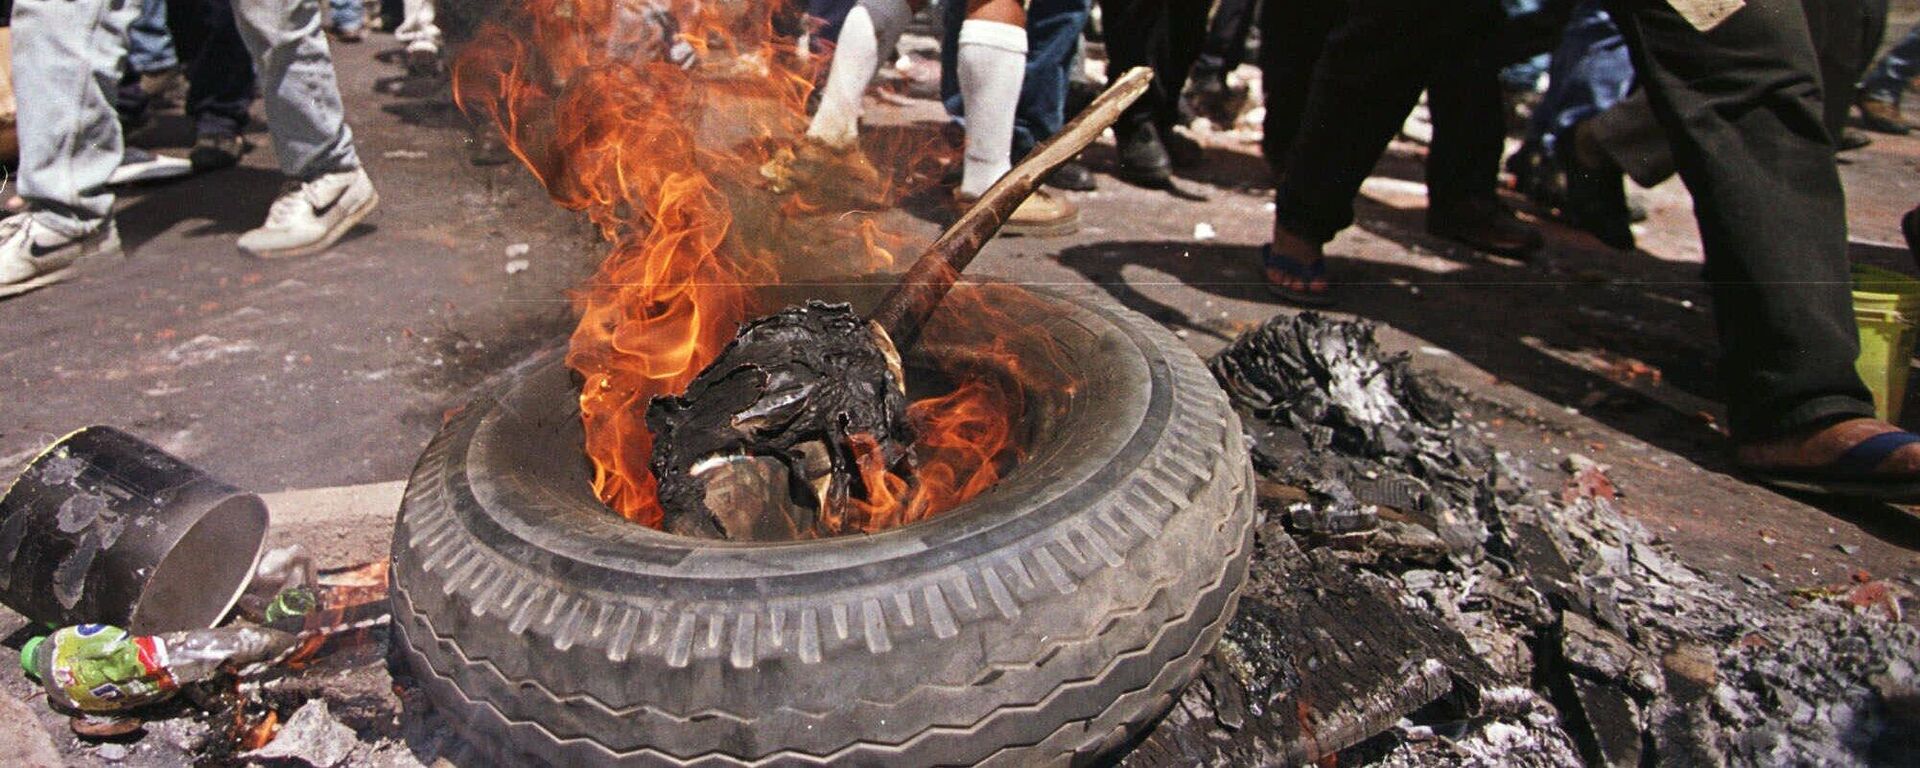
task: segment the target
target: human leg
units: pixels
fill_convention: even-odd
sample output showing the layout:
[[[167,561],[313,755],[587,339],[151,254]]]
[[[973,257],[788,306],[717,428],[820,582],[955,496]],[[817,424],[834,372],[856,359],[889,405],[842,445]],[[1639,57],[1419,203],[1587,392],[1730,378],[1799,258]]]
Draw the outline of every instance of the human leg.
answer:
[[[1071,65],[1080,35],[1088,20],[1090,0],[1029,0],[1026,27],[1028,50],[1018,105],[1016,109],[1012,157],[1024,157],[1036,145],[1054,135],[1063,126],[1066,95]]]
[[[365,26],[365,11],[363,0],[327,0],[328,8],[327,26],[333,30],[337,38],[344,42],[358,42],[363,38]]]
[[[108,220],[114,198],[105,185],[123,153],[123,139],[112,101],[126,49],[127,30],[141,8],[138,4],[90,0],[17,0],[12,18],[13,67],[20,131],[19,191],[39,224],[66,235],[78,236],[96,230]]]
[[[1505,137],[1505,97],[1500,79],[1503,66],[1493,39],[1502,19],[1500,6],[1488,0],[1476,0],[1456,6],[1455,13],[1474,21],[1462,24],[1457,54],[1440,60],[1429,79],[1428,100],[1434,131],[1426,172],[1429,202],[1426,224],[1429,232],[1490,253],[1522,259],[1545,243],[1537,229],[1515,217],[1500,201],[1496,190]]]
[[[242,139],[256,91],[256,80],[253,59],[240,34],[230,0],[175,0],[175,30],[188,61],[187,76],[189,84],[186,111],[195,124],[196,143],[190,157],[199,171],[213,170],[235,165],[246,148]]]
[[[960,192],[963,197],[977,197],[1010,169],[1014,119],[1026,67],[1027,46],[1024,9],[1013,0],[973,0],[958,35],[957,70],[959,89],[966,108],[966,143]]]
[[[1441,42],[1453,39],[1454,9],[1415,0],[1352,0],[1347,20],[1328,38],[1316,68],[1299,125],[1276,196],[1276,226],[1315,244],[1324,243],[1353,222],[1353,199],[1424,88]]]
[[[333,66],[321,29],[321,10],[318,0],[249,0],[234,7],[236,23],[257,68],[276,154],[282,171],[299,182],[274,202],[265,225],[241,236],[239,247],[261,257],[288,257],[310,254],[326,248],[372,211],[379,201],[355,153],[352,132],[346,123]]]
[[[129,66],[136,72],[143,74],[153,73],[178,67],[179,61],[167,23],[167,0],[142,0],[139,13],[129,28],[127,54]]]
[[[1346,3],[1341,0],[1289,0],[1263,3],[1260,13],[1261,44],[1259,54],[1266,109],[1262,142],[1263,153],[1277,180],[1300,128],[1313,80],[1313,74],[1327,39],[1345,20],[1347,13]]]
[[[858,123],[862,110],[862,99],[878,68],[880,54],[893,48],[917,9],[904,0],[861,0],[849,13],[840,31],[826,83],[822,86],[820,102],[807,131],[807,136],[831,147],[843,149],[852,147],[858,139]]]
[[[12,62],[20,131],[18,192],[25,202],[25,210],[0,222],[0,297],[11,296],[65,279],[82,259],[120,251],[110,216],[114,197],[106,186],[123,155],[123,139],[112,101],[125,52],[127,29],[140,10],[136,4],[61,0],[17,0],[11,19],[13,38]]]
[[[1710,32],[1699,32],[1661,0],[1613,0],[1613,15],[1628,37],[1653,112],[1669,138],[1680,175],[1693,193],[1723,356],[1722,367],[1731,431],[1737,440],[1756,441],[1789,435],[1874,413],[1870,397],[1853,368],[1859,345],[1850,300],[1844,199],[1824,118],[1818,65],[1799,0],[1753,0]]]
[[[395,37],[406,44],[406,50],[411,58],[437,57],[441,43],[441,32],[436,23],[436,13],[432,0],[405,0],[402,20],[395,29]]]

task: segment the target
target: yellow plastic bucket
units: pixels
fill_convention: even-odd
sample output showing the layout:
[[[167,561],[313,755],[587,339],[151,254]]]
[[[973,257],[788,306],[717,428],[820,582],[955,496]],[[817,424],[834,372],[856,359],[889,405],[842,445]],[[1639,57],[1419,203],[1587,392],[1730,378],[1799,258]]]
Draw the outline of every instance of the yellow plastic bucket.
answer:
[[[1920,321],[1920,280],[1892,271],[1865,265],[1855,265],[1852,269],[1854,311],[1860,335],[1860,353],[1856,361],[1857,372],[1873,394],[1876,411],[1880,418],[1897,423],[1904,403],[1909,376],[1909,362],[1914,352]]]

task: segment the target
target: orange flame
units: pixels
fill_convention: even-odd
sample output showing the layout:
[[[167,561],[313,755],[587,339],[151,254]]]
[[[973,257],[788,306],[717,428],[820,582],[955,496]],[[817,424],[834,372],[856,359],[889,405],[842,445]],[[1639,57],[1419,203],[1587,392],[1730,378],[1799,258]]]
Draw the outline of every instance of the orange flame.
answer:
[[[463,108],[488,115],[507,143],[561,205],[585,213],[611,246],[595,276],[573,294],[580,315],[566,363],[583,377],[580,404],[597,495],[622,516],[656,527],[663,517],[648,464],[653,440],[643,421],[650,398],[679,392],[723,349],[743,320],[765,310],[754,288],[778,281],[782,260],[809,261],[808,270],[830,256],[844,275],[890,270],[900,238],[881,231],[870,216],[849,215],[860,203],[770,190],[763,169],[793,157],[792,146],[806,125],[805,101],[818,70],[773,30],[775,1],[526,0],[508,18],[485,28],[454,63],[455,93]],[[1014,396],[983,381],[972,381],[950,394],[913,404],[910,413],[921,430],[922,476],[912,489],[904,478],[863,477],[870,496],[858,513],[863,530],[919,519],[979,493],[999,477],[995,463],[1008,448]],[[676,44],[699,55],[699,66],[687,67],[660,54]],[[678,29],[658,24],[662,7]]]

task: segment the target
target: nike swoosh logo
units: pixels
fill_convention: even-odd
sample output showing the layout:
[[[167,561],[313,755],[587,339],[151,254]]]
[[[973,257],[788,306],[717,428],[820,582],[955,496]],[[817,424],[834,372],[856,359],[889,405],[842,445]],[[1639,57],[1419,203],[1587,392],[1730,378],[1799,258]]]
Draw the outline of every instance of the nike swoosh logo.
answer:
[[[43,258],[54,253],[65,245],[46,246],[35,241],[29,243],[29,258]]]
[[[323,205],[315,206],[313,210],[316,218],[325,216],[325,214],[338,204],[346,196],[346,190],[342,189],[339,194],[335,195],[332,199],[328,201]]]

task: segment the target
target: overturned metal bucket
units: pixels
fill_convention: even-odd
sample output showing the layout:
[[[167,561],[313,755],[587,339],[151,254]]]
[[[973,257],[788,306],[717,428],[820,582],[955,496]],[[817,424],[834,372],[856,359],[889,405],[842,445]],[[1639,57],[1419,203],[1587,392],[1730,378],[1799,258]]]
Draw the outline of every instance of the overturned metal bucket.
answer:
[[[0,602],[34,621],[56,625],[105,622],[147,634],[212,626],[229,611],[247,584],[264,547],[269,515],[260,498],[220,481],[136,437],[110,427],[94,426],[73,433],[43,450],[0,497]]]

